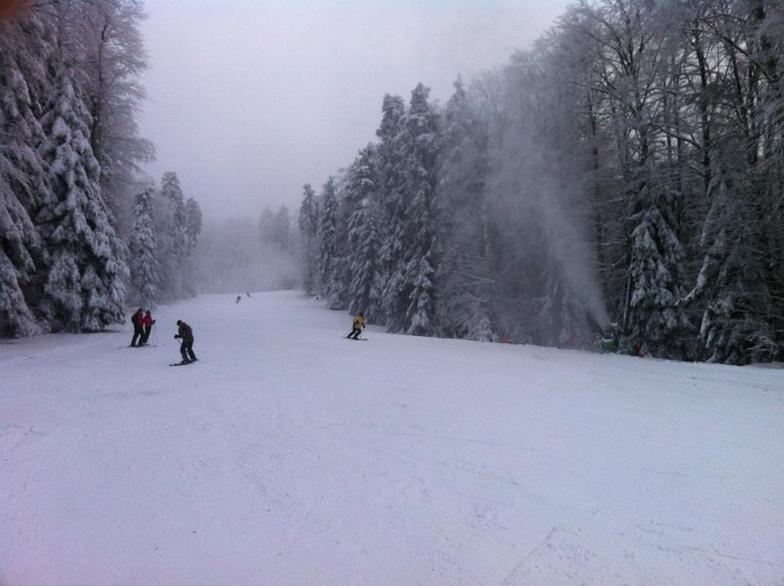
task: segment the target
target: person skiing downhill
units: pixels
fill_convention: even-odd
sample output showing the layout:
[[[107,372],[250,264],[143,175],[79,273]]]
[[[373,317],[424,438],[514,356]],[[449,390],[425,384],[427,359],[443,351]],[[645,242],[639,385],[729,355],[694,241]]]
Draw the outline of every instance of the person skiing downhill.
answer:
[[[152,319],[151,312],[150,310],[147,310],[144,316],[142,317],[141,322],[143,329],[143,333],[139,345],[141,346],[146,345],[149,339],[151,333],[152,325],[156,323],[154,319]]]
[[[131,317],[131,322],[134,328],[134,331],[130,347],[138,347],[141,343],[144,338],[143,324],[142,323],[144,315],[143,309],[139,308]],[[139,343],[137,346],[137,340]]]
[[[173,338],[182,340],[180,350],[182,358],[182,362],[179,364],[188,364],[198,360],[195,355],[192,348],[194,340],[192,329],[187,323],[181,320],[177,320],[178,332]]]
[[[348,334],[347,338],[357,340],[361,332],[365,326],[365,320],[364,313],[360,312],[353,320],[353,327],[352,331]]]

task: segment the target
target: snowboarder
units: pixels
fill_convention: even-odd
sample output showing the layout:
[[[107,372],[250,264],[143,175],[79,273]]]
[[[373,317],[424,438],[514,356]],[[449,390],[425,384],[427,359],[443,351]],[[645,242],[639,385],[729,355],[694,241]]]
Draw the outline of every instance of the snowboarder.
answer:
[[[353,327],[352,331],[348,334],[347,338],[357,340],[362,330],[365,326],[365,319],[364,315],[361,311],[353,320]]]
[[[150,310],[147,310],[141,321],[144,330],[139,345],[141,346],[146,345],[149,339],[151,333],[152,325],[156,323],[154,319],[152,319],[151,312]]]
[[[181,364],[188,364],[197,360],[192,348],[194,340],[192,329],[188,324],[181,320],[177,320],[178,332],[173,338],[182,340],[180,350],[182,358]]]
[[[144,315],[143,309],[139,308],[131,317],[131,322],[134,328],[134,331],[130,347],[137,347],[137,341],[141,341],[144,335],[142,322]]]

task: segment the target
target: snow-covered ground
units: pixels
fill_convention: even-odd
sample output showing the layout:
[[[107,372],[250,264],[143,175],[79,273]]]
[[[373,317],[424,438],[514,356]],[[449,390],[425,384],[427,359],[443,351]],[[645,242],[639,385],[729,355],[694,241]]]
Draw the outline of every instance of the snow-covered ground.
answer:
[[[159,310],[157,348],[129,349],[129,324],[120,332],[78,336],[58,335],[0,344],[0,427],[2,455],[0,478],[0,584],[5,586],[70,585],[148,585],[621,584],[784,584],[784,370],[675,363],[523,346],[496,345],[389,335],[370,327],[367,343],[342,340],[351,323],[346,314],[327,311],[299,293],[256,294],[235,304],[235,296],[208,296]],[[193,325],[199,364],[169,368],[179,357],[174,322],[179,317]]]

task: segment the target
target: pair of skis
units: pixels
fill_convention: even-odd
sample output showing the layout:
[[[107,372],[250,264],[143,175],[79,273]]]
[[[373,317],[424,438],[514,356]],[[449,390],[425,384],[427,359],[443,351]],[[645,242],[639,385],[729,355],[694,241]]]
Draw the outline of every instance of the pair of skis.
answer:
[[[168,365],[170,366],[183,366],[191,364],[198,361],[199,360],[191,360],[187,361],[183,361],[178,363],[172,363]]]

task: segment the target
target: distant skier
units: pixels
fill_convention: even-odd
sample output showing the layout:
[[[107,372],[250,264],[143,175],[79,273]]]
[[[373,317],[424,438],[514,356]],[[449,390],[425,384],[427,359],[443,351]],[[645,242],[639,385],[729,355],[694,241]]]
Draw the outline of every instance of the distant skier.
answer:
[[[188,324],[181,320],[177,320],[178,334],[173,337],[176,339],[182,339],[180,350],[182,358],[181,364],[188,364],[197,360],[192,348],[194,340],[192,329]]]
[[[131,317],[131,322],[134,328],[134,331],[130,347],[137,347],[137,341],[143,339],[144,332],[143,331],[143,326],[142,322],[144,315],[143,309],[139,308]]]
[[[252,295],[248,292],[246,292],[246,295],[249,299],[251,296]]]
[[[242,300],[241,295],[238,295],[236,298],[235,304],[237,304]]]
[[[152,325],[156,323],[154,319],[152,318],[150,310],[147,310],[141,321],[143,328],[143,334],[140,341],[139,345],[142,346],[147,344],[151,333]]]
[[[353,320],[353,327],[352,331],[348,334],[347,338],[357,340],[361,332],[365,326],[365,319],[364,315],[361,311]]]

